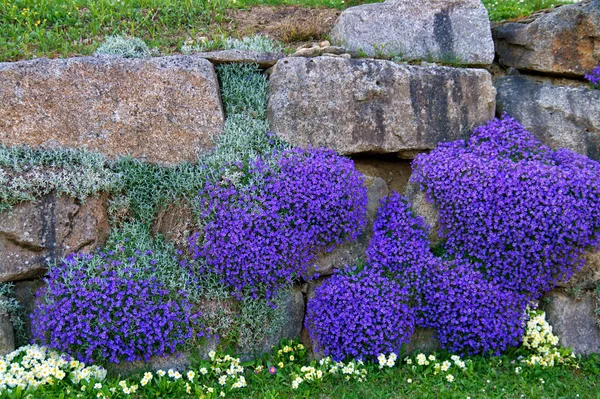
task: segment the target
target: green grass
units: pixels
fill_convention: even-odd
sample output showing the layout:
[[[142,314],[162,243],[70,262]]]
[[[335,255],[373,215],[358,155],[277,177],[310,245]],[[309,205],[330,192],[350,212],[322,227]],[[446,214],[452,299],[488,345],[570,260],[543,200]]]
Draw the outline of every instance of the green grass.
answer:
[[[92,54],[106,36],[125,35],[141,37],[152,48],[157,48],[163,54],[176,53],[187,39],[202,36],[216,37],[223,34],[235,36],[235,32],[223,31],[222,24],[226,19],[227,9],[248,7],[254,5],[301,5],[309,7],[326,7],[342,9],[347,5],[341,0],[0,0],[0,61],[12,61],[37,57],[61,57]],[[547,0],[500,0],[484,0],[492,20],[500,20],[529,14],[533,11],[563,2]],[[378,0],[366,0],[365,3]],[[353,0],[350,5],[357,4]]]
[[[381,369],[377,364],[368,362],[363,366],[354,363],[354,369],[360,371],[358,375],[347,379],[340,369],[334,375],[329,372],[333,364],[322,366],[306,357],[306,350],[291,344],[294,350],[278,354],[276,349],[271,356],[252,362],[242,363],[245,369],[242,374],[248,386],[238,389],[230,389],[237,377],[229,380],[223,388],[217,381],[219,374],[210,367],[217,366],[227,368],[227,364],[197,359],[191,368],[194,372],[191,383],[185,371],[179,378],[160,377],[155,373],[149,384],[141,386],[142,373],[121,379],[118,375],[110,376],[94,389],[95,381],[73,384],[66,378],[51,385],[44,385],[36,391],[17,393],[0,392],[0,399],[20,399],[32,392],[32,398],[96,398],[99,392],[104,392],[108,397],[141,399],[178,397],[182,399],[195,398],[214,399],[223,390],[229,398],[281,399],[288,398],[355,398],[359,399],[410,398],[516,398],[554,398],[600,398],[600,356],[578,358],[573,364],[556,366],[544,369],[525,366],[520,362],[519,355],[527,355],[522,349],[514,350],[509,354],[499,357],[476,356],[464,358],[465,368],[460,370],[446,352],[435,353],[437,363],[447,360],[452,364],[448,370],[435,373],[432,361],[428,366],[416,366],[416,356],[411,356],[412,366],[398,359],[395,366]],[[310,366],[323,372],[321,379],[308,380],[306,368],[303,372],[301,366]],[[119,383],[128,386],[137,385],[136,393],[125,396]],[[291,382],[298,377],[304,378],[296,390]],[[270,366],[277,368],[274,374],[267,372]],[[213,387],[214,393],[209,394],[204,387]],[[208,374],[202,375],[202,368],[208,369]],[[366,378],[362,378],[362,369],[366,370]],[[295,360],[288,360],[290,355],[294,355]],[[111,396],[110,388],[116,390]],[[281,368],[280,361],[286,362]]]

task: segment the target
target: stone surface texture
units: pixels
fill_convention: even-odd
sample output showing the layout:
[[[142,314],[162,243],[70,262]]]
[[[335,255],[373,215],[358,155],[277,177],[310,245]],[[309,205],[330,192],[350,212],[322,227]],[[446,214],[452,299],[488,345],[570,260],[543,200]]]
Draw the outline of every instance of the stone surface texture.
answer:
[[[44,275],[48,262],[55,262],[72,252],[89,252],[103,243],[109,231],[106,201],[105,197],[89,197],[84,203],[68,197],[49,195],[39,201],[23,203],[15,206],[10,210],[0,214],[0,281],[12,281],[29,279]]]
[[[188,201],[184,199],[179,200],[159,209],[152,227],[153,234],[162,234],[167,240],[171,241],[181,250],[186,250],[190,247],[187,240],[198,228],[194,214],[193,205]]]
[[[14,283],[14,294],[21,307],[21,311],[23,316],[24,330],[25,337],[22,338],[26,341],[29,341],[32,336],[32,321],[30,316],[33,312],[35,308],[37,299],[36,300],[36,295],[39,290],[44,288],[46,285],[42,279],[38,279],[36,280],[30,280],[18,281]]]
[[[280,330],[267,337],[254,348],[240,348],[239,352],[245,359],[253,358],[258,350],[259,353],[270,353],[274,347],[278,346],[282,339],[292,339],[296,340],[300,338],[304,320],[305,312],[305,304],[304,295],[299,287],[294,287],[288,291],[284,304],[282,305],[285,309],[286,320]]]
[[[0,310],[0,356],[5,355],[15,350],[15,339],[12,324],[10,319],[10,315]]]
[[[440,349],[441,347],[436,335],[436,331],[433,329],[425,329],[420,327],[416,327],[410,341],[404,348],[404,354],[408,355],[414,353],[430,353]]]
[[[410,177],[412,172],[410,162],[405,160],[395,159],[381,159],[381,157],[375,158],[360,158],[354,160],[355,168],[365,176],[376,177],[382,178],[387,185],[390,192],[394,191],[399,193],[403,193]]]
[[[196,160],[198,152],[212,147],[212,137],[222,132],[223,116],[218,84],[213,65],[205,59],[195,56],[170,56],[166,57],[127,59],[112,57],[85,57],[66,59],[41,59],[0,64],[0,144],[57,147],[84,147],[101,152],[113,158],[126,154],[149,161],[169,164]]]
[[[489,72],[481,69],[460,69],[444,67],[427,67],[400,65],[390,61],[345,59],[328,57],[305,58],[295,57],[280,60],[273,69],[269,86],[270,95],[267,113],[271,129],[293,145],[303,147],[329,147],[345,155],[371,153],[391,153],[409,159],[419,152],[432,149],[440,142],[467,138],[475,127],[494,117],[496,93]]]
[[[578,77],[582,77],[600,63],[600,1],[592,2],[588,0],[576,4],[561,6],[551,10],[540,12],[522,20],[500,24],[493,28],[493,35],[499,64],[524,70]]]
[[[561,346],[573,348],[575,354],[583,354],[600,353],[600,328],[598,324],[598,316],[595,314],[598,304],[592,293],[587,292],[583,294],[579,300],[560,290],[554,290],[544,296],[547,301],[542,300],[547,320],[553,328],[553,333],[559,337],[559,343]]]
[[[383,3],[369,4],[348,8],[340,16],[330,35],[335,43],[352,51],[363,52],[370,56],[383,55],[400,57],[404,60],[425,60],[439,62],[457,62],[467,65],[490,65],[494,58],[494,47],[487,10],[479,0],[388,0]]]
[[[422,217],[429,226],[429,238],[432,246],[440,244],[442,240],[439,234],[440,225],[438,219],[438,209],[433,202],[427,201],[425,192],[420,190],[419,184],[409,182],[404,193],[405,196],[411,204],[412,210],[418,215]]]
[[[285,53],[275,52],[261,52],[242,50],[237,50],[234,49],[230,50],[223,50],[207,52],[202,52],[194,53],[195,56],[204,58],[215,64],[228,63],[254,63],[263,68],[268,68],[276,64],[278,60],[285,57]]]
[[[600,91],[590,89],[586,87],[574,87],[556,86],[546,83],[538,82],[532,78],[521,76],[507,76],[496,80],[497,95],[497,109],[498,113],[506,112],[520,122],[543,142],[553,148],[567,148],[590,157],[596,160],[600,160]]]

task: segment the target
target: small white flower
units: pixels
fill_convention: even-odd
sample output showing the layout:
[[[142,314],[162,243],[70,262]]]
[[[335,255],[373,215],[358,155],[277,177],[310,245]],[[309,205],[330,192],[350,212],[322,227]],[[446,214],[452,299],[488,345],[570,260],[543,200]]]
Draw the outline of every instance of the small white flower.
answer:
[[[195,372],[191,370],[187,372],[187,376],[190,381],[192,381],[193,380],[195,376]]]

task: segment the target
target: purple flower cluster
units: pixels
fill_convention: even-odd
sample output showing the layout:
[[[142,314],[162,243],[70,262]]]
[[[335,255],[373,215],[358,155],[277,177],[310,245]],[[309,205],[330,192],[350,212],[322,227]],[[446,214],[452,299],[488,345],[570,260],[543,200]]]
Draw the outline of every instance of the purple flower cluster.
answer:
[[[471,263],[464,261],[444,261],[437,259],[429,265],[428,271],[430,284],[424,292],[423,305],[419,310],[419,318],[417,322],[420,326],[436,329],[438,339],[442,347],[454,352],[475,354],[491,352],[498,355],[510,346],[518,346],[524,333],[525,310],[528,300],[523,296],[488,281],[479,272],[475,271]]]
[[[259,159],[243,164],[233,165],[227,173],[228,178],[217,183],[208,185],[199,196],[200,206],[205,223],[201,232],[193,236],[190,241],[193,258],[203,260],[204,272],[216,273],[239,297],[244,291],[256,295],[266,289],[268,299],[272,297],[279,287],[305,272],[318,251],[329,250],[347,240],[355,239],[364,227],[367,201],[366,189],[361,175],[354,169],[352,161],[325,149],[294,149],[275,155],[275,161],[269,162]]]
[[[107,361],[117,363],[121,361],[147,360],[154,355],[162,356],[173,352],[194,334],[194,327],[197,316],[188,302],[165,289],[163,284],[151,277],[139,278],[145,274],[136,266],[136,258],[129,258],[124,261],[118,256],[96,255],[70,255],[59,265],[52,268],[46,278],[47,286],[38,296],[36,307],[32,315],[34,339],[50,347],[63,351],[86,363]],[[150,256],[140,252],[140,257]]]
[[[585,79],[587,79],[591,83],[594,88],[599,89],[600,89],[600,65],[593,69],[591,73],[585,75]]]
[[[338,361],[348,357],[361,359],[377,357],[381,353],[399,352],[403,344],[408,342],[414,331],[414,313],[408,305],[408,290],[377,271],[366,269],[360,271],[355,268],[342,272],[338,271],[315,290],[315,296],[308,303],[305,325],[309,332],[312,341],[327,355]]]
[[[451,351],[468,353],[501,352],[509,346],[518,344],[523,332],[524,301],[518,295],[490,283],[467,261],[450,261],[435,257],[430,250],[426,226],[422,218],[413,214],[409,203],[397,193],[393,193],[388,197],[383,199],[374,224],[374,233],[367,251],[368,267],[378,272],[383,271],[409,290],[411,304],[414,308],[418,326],[436,328],[441,345]]]
[[[428,234],[428,227],[422,217],[414,215],[407,200],[395,192],[389,196],[382,199],[373,228],[373,235],[366,252],[369,268],[391,274],[397,280],[409,289],[411,293],[411,301],[420,300],[422,292],[427,287],[427,266],[433,261],[433,255],[430,250]]]
[[[554,151],[544,146],[515,120],[505,115],[502,120],[497,119],[475,130],[469,142],[460,141],[443,144],[429,154],[419,155],[413,163],[413,181],[421,184],[429,199],[434,201],[439,208],[441,235],[446,239],[445,248],[450,256],[472,260],[477,269],[494,285],[505,287],[535,299],[561,281],[567,280],[582,264],[585,249],[599,247],[600,240],[600,164],[585,157],[567,150]]]

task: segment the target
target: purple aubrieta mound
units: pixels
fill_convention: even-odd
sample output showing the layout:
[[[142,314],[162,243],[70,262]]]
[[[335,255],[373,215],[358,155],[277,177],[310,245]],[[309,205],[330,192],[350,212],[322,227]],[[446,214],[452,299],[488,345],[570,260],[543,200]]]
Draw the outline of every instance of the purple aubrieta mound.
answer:
[[[589,248],[598,248],[600,241],[600,164],[583,156],[564,149],[554,151],[543,145],[514,119],[504,115],[502,119],[496,119],[476,129],[470,140],[441,144],[429,154],[420,154],[413,163],[413,181],[420,184],[427,196],[439,207],[440,234],[446,241],[444,245],[449,256],[471,259],[478,270],[493,284],[506,287],[536,299],[560,282],[568,279],[583,263],[584,251]]]
[[[258,293],[266,289],[267,298],[272,297],[279,287],[306,272],[318,251],[327,251],[347,240],[354,240],[366,224],[367,195],[362,175],[355,170],[352,161],[326,149],[294,149],[275,155],[275,161],[255,160],[247,164],[232,165],[222,181],[207,186],[199,196],[200,208],[205,221],[201,234],[197,234],[190,239],[193,258],[203,260],[204,272],[214,273],[239,296],[243,292]]]
[[[436,259],[427,267],[431,283],[424,292],[424,304],[420,309],[417,324],[423,327],[435,329],[441,346],[449,351],[470,354],[492,353],[498,355],[509,347],[518,346],[521,342],[524,332],[525,311],[528,301],[526,297],[513,291],[487,281],[479,272],[475,271],[473,265],[465,261],[444,261]]]
[[[420,302],[421,292],[427,285],[426,266],[433,257],[428,236],[428,227],[422,217],[414,214],[407,199],[395,192],[380,201],[381,205],[377,213],[373,228],[373,235],[366,251],[368,268],[391,274],[397,280],[407,287],[411,293],[411,303]]]
[[[124,261],[117,257],[94,255],[70,255],[61,264],[51,268],[46,278],[47,286],[39,292],[35,310],[32,315],[34,339],[42,344],[65,352],[85,363],[104,361],[116,363],[123,361],[148,360],[153,356],[161,356],[172,353],[194,335],[194,327],[197,316],[193,311],[192,305],[182,298],[175,298],[155,278],[141,278],[137,257]]]
[[[350,268],[343,272],[338,271],[315,290],[315,296],[308,301],[305,325],[314,344],[326,355],[338,361],[348,358],[364,359],[377,357],[381,353],[399,352],[403,344],[408,342],[414,331],[414,312],[408,305],[408,290],[382,274],[368,269],[359,270],[355,268]]]

